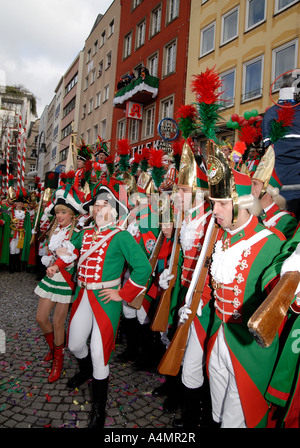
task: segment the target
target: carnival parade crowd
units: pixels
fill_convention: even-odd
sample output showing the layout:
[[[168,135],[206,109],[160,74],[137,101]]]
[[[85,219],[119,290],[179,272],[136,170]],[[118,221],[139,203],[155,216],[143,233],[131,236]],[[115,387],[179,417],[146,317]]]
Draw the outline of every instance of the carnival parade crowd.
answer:
[[[78,373],[68,381],[68,388],[74,389],[91,379],[93,404],[89,428],[103,428],[109,383],[109,365],[121,319],[126,336],[127,350],[118,356],[120,361],[134,361],[138,369],[153,367],[166,379],[162,385],[153,391],[154,396],[165,395],[164,411],[181,408],[181,417],[173,422],[174,428],[193,429],[203,426],[227,428],[300,428],[300,294],[298,273],[300,269],[299,241],[300,161],[300,108],[290,94],[294,89],[283,85],[281,101],[261,116],[254,112],[242,117],[234,113],[228,126],[237,129],[238,138],[234,146],[212,134],[201,151],[191,137],[201,114],[192,106],[181,106],[177,116],[182,135],[180,140],[173,143],[170,155],[159,149],[146,148],[132,156],[128,139],[118,139],[114,159],[101,137],[94,152],[82,139],[78,148],[76,169],[65,173],[47,172],[44,180],[37,178],[34,192],[14,188],[12,176],[9,187],[1,199],[0,226],[0,264],[14,274],[23,266],[35,268],[41,279],[34,292],[37,298],[36,320],[49,347],[45,360],[52,364],[48,379],[52,383],[60,380],[66,346],[78,361]],[[278,291],[267,311],[263,306],[274,291]],[[198,107],[205,106],[197,96]],[[67,332],[65,322],[70,310]],[[216,76],[208,71],[202,76]]]

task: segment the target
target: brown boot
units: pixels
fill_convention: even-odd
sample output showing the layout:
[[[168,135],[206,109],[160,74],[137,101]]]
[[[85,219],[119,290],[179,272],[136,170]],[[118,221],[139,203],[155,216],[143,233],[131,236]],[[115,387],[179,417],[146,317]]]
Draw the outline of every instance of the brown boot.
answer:
[[[54,358],[51,371],[48,378],[48,382],[52,383],[58,380],[60,376],[61,372],[63,368],[64,352],[65,345],[63,344],[59,346],[54,345]]]
[[[50,350],[46,356],[44,357],[44,361],[47,362],[52,361],[54,356],[54,333],[53,331],[45,334],[44,335],[44,336],[48,345],[49,345]]]

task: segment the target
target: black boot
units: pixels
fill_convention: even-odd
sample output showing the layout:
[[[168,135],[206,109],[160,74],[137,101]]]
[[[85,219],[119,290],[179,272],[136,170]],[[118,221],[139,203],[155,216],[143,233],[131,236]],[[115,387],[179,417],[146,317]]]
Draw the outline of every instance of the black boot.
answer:
[[[9,254],[9,273],[14,273],[15,271],[15,260],[14,262],[15,258],[14,259],[15,255],[11,254]]]
[[[141,345],[141,352],[140,356],[136,359],[135,364],[135,368],[138,370],[150,370],[156,368],[155,360],[154,337],[154,333],[150,328],[150,324],[142,324],[144,325],[139,324],[139,329]]]
[[[79,366],[79,373],[75,374],[72,378],[69,379],[67,383],[67,387],[70,388],[74,389],[78,387],[84,383],[86,381],[92,378],[92,373],[93,371],[91,358],[89,353],[88,356],[82,359],[76,358]]]
[[[179,372],[176,376],[167,375],[165,385],[166,383],[166,389],[167,395],[165,400],[163,404],[163,408],[164,412],[169,413],[175,413],[179,407],[182,407],[183,399],[183,391],[181,379],[181,368]]]
[[[92,407],[91,420],[88,427],[90,429],[103,429],[105,421],[105,412],[107,397],[109,377],[105,378],[106,379],[100,380],[92,379]]]
[[[183,407],[182,418],[176,419],[173,422],[173,427],[182,428],[195,429],[199,427],[207,427],[211,426],[212,421],[211,414],[211,408],[210,393],[209,389],[208,380],[205,380],[202,386],[198,388],[192,389],[188,388],[183,385]]]
[[[136,318],[131,319],[123,319],[125,333],[126,335],[127,346],[124,352],[120,354],[116,357],[118,361],[124,362],[131,361],[135,361],[139,354],[138,331],[138,322]]]

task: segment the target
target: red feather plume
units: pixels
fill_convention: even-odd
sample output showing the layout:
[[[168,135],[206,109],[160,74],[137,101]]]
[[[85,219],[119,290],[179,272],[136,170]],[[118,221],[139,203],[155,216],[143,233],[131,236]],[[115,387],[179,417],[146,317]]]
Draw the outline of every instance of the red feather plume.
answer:
[[[221,79],[217,73],[212,69],[207,68],[205,72],[193,76],[193,80],[191,84],[191,91],[195,94],[197,102],[208,104],[212,104],[216,102],[223,93],[220,89],[222,85]]]
[[[125,138],[117,141],[117,152],[121,157],[121,155],[125,156],[130,155],[131,150],[130,147],[129,140]]]

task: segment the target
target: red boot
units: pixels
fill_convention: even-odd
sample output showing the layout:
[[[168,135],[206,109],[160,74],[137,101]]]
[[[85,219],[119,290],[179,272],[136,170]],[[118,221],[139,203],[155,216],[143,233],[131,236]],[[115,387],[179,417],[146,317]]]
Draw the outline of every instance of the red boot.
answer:
[[[48,382],[52,383],[58,380],[60,376],[61,372],[63,368],[64,352],[64,344],[57,346],[54,343],[54,358],[51,371],[48,378]]]
[[[44,335],[44,336],[48,345],[49,345],[50,350],[46,356],[44,357],[44,361],[47,362],[53,360],[54,354],[54,333],[53,331],[45,334]]]

